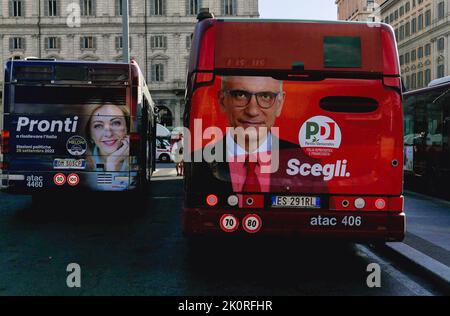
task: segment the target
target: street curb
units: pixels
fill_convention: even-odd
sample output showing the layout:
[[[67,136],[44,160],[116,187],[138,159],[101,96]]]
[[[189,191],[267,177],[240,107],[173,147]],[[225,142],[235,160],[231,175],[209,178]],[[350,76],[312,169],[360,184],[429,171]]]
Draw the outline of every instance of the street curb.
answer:
[[[404,243],[385,243],[386,247],[395,252],[404,258],[410,261],[414,264],[418,266],[434,278],[445,286],[450,289],[450,267],[449,267],[419,251]]]

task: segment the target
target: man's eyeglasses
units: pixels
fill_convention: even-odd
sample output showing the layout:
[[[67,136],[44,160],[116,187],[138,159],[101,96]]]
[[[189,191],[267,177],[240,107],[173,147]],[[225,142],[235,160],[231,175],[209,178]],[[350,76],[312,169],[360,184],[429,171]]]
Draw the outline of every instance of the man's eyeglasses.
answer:
[[[261,92],[253,93],[243,90],[224,90],[224,93],[228,94],[232,98],[233,104],[237,107],[246,107],[250,102],[252,97],[255,96],[258,105],[263,109],[267,109],[273,106],[278,96],[281,92],[275,93],[276,92],[265,91]]]

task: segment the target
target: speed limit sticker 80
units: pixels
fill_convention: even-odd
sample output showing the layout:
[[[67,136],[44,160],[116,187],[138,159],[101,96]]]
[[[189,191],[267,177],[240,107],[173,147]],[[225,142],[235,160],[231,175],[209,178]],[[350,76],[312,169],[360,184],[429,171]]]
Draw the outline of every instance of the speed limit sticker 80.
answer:
[[[233,215],[229,214],[225,214],[221,217],[220,222],[220,226],[223,231],[229,233],[236,231],[238,229],[239,223],[238,219]]]
[[[254,214],[248,214],[243,220],[243,227],[246,232],[251,233],[256,233],[261,229],[262,225],[262,221],[260,217],[258,215]]]

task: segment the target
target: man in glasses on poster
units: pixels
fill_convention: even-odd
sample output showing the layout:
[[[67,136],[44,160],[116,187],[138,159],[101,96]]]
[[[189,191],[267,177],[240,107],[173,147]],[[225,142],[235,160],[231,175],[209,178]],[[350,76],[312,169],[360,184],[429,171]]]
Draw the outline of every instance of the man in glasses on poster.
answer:
[[[270,180],[274,177],[282,177],[278,159],[281,150],[300,150],[299,145],[283,140],[279,138],[278,127],[274,127],[276,119],[281,115],[285,99],[282,82],[270,77],[244,76],[227,76],[222,78],[222,85],[217,94],[220,107],[227,118],[228,124],[226,135],[223,139],[214,144],[213,153],[215,148],[223,148],[224,158],[223,162],[215,161],[207,164],[212,172],[205,172],[201,182],[203,186],[220,187],[226,192],[270,192],[273,185],[281,182]]]

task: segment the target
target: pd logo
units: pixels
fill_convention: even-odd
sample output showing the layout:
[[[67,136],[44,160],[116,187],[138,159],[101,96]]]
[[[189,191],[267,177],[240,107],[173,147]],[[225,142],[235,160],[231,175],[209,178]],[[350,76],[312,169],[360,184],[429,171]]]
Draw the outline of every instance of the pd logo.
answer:
[[[304,122],[299,131],[299,144],[310,156],[319,157],[324,157],[329,156],[333,153],[335,149],[339,148],[341,143],[341,131],[337,123],[331,118],[324,116],[315,116]]]

